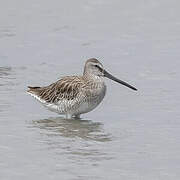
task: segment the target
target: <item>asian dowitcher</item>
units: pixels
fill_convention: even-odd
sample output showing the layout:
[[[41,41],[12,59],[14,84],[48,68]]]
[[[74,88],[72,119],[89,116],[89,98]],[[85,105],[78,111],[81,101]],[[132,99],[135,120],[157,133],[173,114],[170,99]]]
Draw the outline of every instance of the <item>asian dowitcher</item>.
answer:
[[[56,113],[65,115],[69,119],[73,117],[80,117],[80,115],[91,111],[98,106],[103,99],[106,93],[106,86],[104,82],[104,76],[110,79],[128,87],[134,90],[138,90],[136,88],[121,80],[120,80],[113,76],[104,69],[102,64],[95,58],[91,58],[86,61],[84,69],[84,72],[82,76],[68,76],[64,77],[56,82],[49,85],[50,86],[38,87],[29,87],[28,93],[39,101],[46,107],[50,110]]]

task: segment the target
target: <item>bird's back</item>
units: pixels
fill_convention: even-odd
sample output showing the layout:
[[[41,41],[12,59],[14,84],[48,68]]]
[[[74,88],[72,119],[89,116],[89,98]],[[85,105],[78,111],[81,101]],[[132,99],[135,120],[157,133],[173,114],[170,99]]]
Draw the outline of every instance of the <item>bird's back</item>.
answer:
[[[56,103],[60,100],[64,99],[71,100],[75,98],[79,92],[79,90],[84,84],[83,78],[80,76],[67,76],[63,78],[54,83],[50,84],[49,86],[41,87],[30,87],[29,85],[29,88],[28,92],[37,96],[48,103]]]

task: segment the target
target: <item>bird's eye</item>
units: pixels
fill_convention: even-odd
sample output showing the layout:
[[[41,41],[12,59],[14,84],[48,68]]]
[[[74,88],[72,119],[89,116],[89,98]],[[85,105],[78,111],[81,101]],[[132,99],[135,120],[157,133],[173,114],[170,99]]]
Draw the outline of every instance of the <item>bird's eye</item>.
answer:
[[[100,71],[104,71],[103,70],[100,66],[96,65],[94,66],[99,69]]]

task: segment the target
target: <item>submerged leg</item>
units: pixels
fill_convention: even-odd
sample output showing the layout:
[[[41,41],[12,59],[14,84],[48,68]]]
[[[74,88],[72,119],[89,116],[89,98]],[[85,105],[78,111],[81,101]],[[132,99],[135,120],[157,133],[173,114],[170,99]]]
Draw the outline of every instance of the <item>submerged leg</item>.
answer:
[[[80,119],[80,114],[76,115],[72,116],[76,119]]]
[[[66,114],[66,119],[72,119],[72,115],[70,114]]]

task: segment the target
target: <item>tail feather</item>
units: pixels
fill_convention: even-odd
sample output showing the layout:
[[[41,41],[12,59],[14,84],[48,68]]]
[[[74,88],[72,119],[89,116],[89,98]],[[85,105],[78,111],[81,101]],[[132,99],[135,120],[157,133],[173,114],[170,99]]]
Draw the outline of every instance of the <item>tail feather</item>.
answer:
[[[36,93],[37,90],[41,88],[42,87],[34,87],[28,86],[29,90],[28,88],[27,92],[32,93]]]
[[[41,87],[36,87],[28,86],[29,89],[37,89]]]

